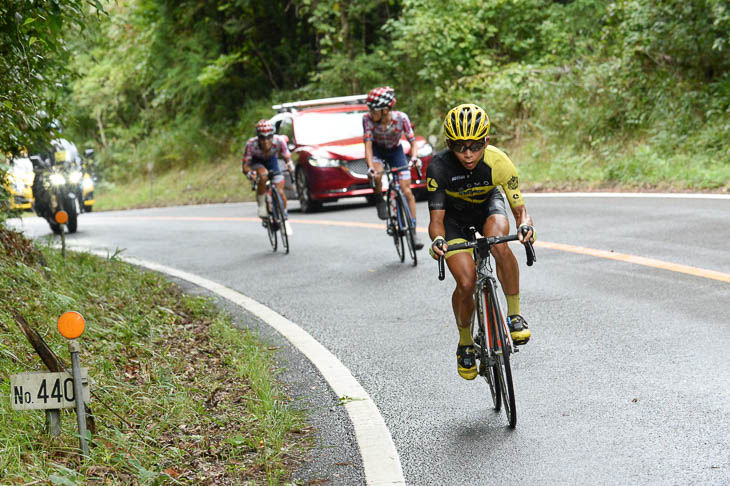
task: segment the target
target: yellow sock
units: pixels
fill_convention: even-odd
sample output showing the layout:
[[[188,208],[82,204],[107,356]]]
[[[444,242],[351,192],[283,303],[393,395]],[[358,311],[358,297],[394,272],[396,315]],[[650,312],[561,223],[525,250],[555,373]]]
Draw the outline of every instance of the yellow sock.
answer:
[[[462,327],[457,325],[459,332],[460,337],[459,340],[459,346],[469,345],[474,344],[473,339],[471,333],[471,326]]]
[[[508,315],[513,315],[520,314],[520,293],[513,295],[506,295],[506,298],[508,306]]]

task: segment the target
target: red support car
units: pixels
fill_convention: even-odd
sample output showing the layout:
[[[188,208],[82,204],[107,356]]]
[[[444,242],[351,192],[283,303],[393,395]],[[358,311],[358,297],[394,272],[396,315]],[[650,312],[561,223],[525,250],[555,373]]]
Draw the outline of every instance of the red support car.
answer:
[[[280,135],[286,135],[289,140],[289,147],[296,165],[295,187],[286,187],[287,196],[297,198],[304,213],[319,210],[324,202],[336,202],[339,198],[364,196],[373,203],[373,191],[368,178],[363,139],[362,115],[368,110],[364,103],[366,95],[351,96],[295,102],[272,106],[278,112],[271,120]],[[423,137],[417,136],[418,155],[422,162],[421,177],[417,175],[415,168],[411,169],[412,187],[417,198],[425,194],[425,175],[433,150]],[[404,138],[400,141],[407,155],[410,150],[410,143]]]

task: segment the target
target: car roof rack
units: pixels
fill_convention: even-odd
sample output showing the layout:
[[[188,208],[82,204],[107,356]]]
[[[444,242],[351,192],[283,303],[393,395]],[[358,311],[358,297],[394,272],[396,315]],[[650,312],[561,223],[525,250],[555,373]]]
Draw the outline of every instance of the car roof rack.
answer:
[[[353,104],[365,102],[367,95],[363,94],[364,95],[357,95],[310,100],[286,103],[274,105],[271,107],[278,112],[290,111],[294,111],[298,108],[327,105],[336,104]]]

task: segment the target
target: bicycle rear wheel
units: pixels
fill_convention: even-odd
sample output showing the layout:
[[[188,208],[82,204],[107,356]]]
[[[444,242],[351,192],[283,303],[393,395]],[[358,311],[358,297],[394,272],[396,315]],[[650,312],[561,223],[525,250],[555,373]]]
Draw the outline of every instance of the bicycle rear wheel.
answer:
[[[277,251],[278,244],[276,230],[276,222],[274,216],[272,199],[270,193],[267,193],[266,197],[267,217],[264,222],[266,228],[270,243],[272,247],[273,251]]]
[[[490,347],[490,343],[495,339],[491,337],[486,332],[491,327],[487,325],[488,317],[485,306],[485,295],[483,290],[477,290],[475,297],[477,320],[476,336],[474,334],[474,340],[478,345],[478,350],[480,362],[479,370],[479,374],[483,376],[489,387],[495,411],[501,410],[501,389],[497,377],[497,364],[490,365],[490,355],[489,351]]]
[[[413,266],[417,266],[417,256],[415,246],[415,229],[406,197],[402,193],[398,195],[400,212],[400,218],[404,231],[404,235],[408,248],[410,256],[413,261]]]
[[[388,217],[388,223],[391,230],[397,253],[401,262],[403,262],[405,258],[405,252],[403,238],[403,232],[399,220],[398,202],[398,197],[394,190],[390,189],[388,191],[388,199],[387,203],[389,219]]]
[[[505,411],[510,427],[515,428],[517,419],[516,404],[510,362],[510,358],[511,350],[509,340],[506,335],[506,328],[503,315],[498,306],[493,290],[489,295],[487,300],[489,309],[490,320],[495,332],[497,339],[492,343],[496,358],[497,364],[496,368],[499,385],[502,393]]]
[[[277,189],[272,190],[274,211],[275,219],[277,223],[281,238],[281,242],[286,254],[289,254],[289,242],[285,222],[287,220],[283,207],[283,202],[280,194]]]

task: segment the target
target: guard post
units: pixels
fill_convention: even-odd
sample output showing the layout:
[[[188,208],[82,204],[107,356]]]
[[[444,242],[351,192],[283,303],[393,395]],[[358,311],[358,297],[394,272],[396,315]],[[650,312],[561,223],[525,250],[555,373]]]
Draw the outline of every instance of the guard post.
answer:
[[[53,217],[60,226],[61,239],[62,245],[62,256],[65,260],[65,226],[68,221],[68,213],[63,210],[59,210]]]
[[[83,455],[88,457],[89,453],[86,424],[82,379],[79,354],[80,354],[80,345],[77,340],[83,333],[85,329],[85,321],[83,317],[80,313],[73,311],[68,311],[62,315],[58,320],[58,330],[63,336],[69,340],[68,344],[72,363],[72,373],[74,386],[75,404],[79,435],[80,447]]]

